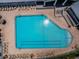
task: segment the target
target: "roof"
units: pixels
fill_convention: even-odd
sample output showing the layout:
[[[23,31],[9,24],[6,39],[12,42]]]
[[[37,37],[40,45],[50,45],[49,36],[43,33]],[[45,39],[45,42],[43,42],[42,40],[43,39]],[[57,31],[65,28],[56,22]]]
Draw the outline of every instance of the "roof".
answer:
[[[0,3],[11,2],[17,2],[28,1],[37,1],[35,0],[0,0]]]
[[[74,3],[71,7],[78,18],[79,20],[79,0],[78,2]]]
[[[36,5],[36,1],[55,1],[53,0],[0,0],[0,7],[3,7],[1,8],[6,7],[12,7],[25,6],[35,6]]]
[[[21,2],[26,1],[24,2],[33,1],[51,1],[49,0],[0,0],[0,3],[12,2]]]

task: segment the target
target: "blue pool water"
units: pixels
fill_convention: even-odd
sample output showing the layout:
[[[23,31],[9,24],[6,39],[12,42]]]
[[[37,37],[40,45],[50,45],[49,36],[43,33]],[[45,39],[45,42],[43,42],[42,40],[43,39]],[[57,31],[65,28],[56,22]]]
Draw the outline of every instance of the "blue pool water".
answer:
[[[63,29],[61,28],[49,19],[48,18],[47,16],[43,15],[28,15],[26,16],[16,16],[15,22],[15,26],[16,40],[16,48],[64,48],[68,47],[71,41],[71,35],[68,30]]]

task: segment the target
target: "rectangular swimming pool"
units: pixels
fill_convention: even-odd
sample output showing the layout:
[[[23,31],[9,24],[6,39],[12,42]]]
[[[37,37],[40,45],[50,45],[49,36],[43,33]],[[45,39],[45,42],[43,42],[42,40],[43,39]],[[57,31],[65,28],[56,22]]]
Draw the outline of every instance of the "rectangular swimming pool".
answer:
[[[16,39],[15,37],[16,41],[15,39],[16,43],[16,48],[24,48],[22,49],[27,48],[64,48],[68,47],[69,43],[70,45],[71,39],[71,33],[70,35],[69,31],[66,30],[61,28],[49,19],[48,18],[47,16],[43,15],[24,15],[26,16],[22,15],[24,16],[16,16],[15,21],[15,31]]]

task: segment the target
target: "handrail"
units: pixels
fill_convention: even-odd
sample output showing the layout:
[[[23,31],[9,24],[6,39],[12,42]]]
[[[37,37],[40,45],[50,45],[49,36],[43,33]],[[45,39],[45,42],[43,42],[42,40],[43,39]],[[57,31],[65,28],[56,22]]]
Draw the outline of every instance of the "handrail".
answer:
[[[64,5],[65,5],[68,0],[66,0],[61,4]]]
[[[58,0],[55,0],[54,6],[56,6],[56,4]]]

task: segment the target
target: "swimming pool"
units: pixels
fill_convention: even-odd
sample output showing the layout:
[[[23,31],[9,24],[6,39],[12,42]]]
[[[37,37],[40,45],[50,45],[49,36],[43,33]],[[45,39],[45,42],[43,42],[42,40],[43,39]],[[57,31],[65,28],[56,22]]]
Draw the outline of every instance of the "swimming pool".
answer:
[[[16,41],[15,39],[16,43],[16,48],[64,48],[68,47],[71,42],[71,37],[72,39],[70,32],[67,30],[61,28],[49,19],[47,16],[43,15],[24,15],[26,16],[22,15],[24,16],[16,16],[15,21],[15,33],[16,39],[15,37]]]

